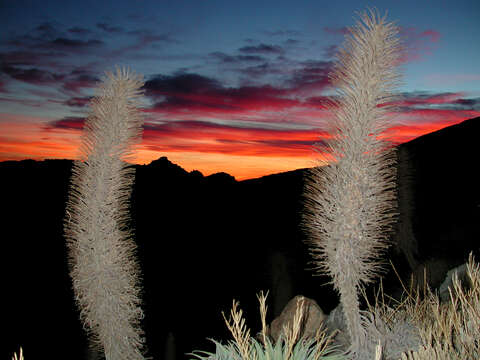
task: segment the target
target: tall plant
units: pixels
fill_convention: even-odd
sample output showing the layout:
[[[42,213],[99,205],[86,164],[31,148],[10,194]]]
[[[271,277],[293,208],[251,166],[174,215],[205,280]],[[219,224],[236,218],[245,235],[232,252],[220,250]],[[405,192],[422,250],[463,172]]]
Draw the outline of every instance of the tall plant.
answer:
[[[140,268],[135,256],[136,247],[128,227],[129,217],[128,207],[135,170],[124,161],[131,155],[131,145],[140,140],[143,120],[137,109],[138,101],[142,93],[140,89],[143,85],[142,77],[125,69],[117,68],[115,73],[107,72],[103,81],[97,89],[95,98],[91,101],[91,112],[84,125],[81,147],[82,160],[74,163],[65,220],[65,234],[69,251],[70,274],[72,278],[76,301],[80,309],[80,316],[95,346],[104,351],[107,360],[130,359],[142,359],[143,337],[139,324],[143,314],[140,304]]]
[[[361,20],[352,28],[337,56],[337,60],[330,75],[331,82],[337,89],[337,97],[329,104],[334,119],[328,126],[330,137],[318,150],[327,153],[327,157],[332,161],[330,165],[315,168],[306,186],[307,209],[306,225],[310,231],[309,244],[316,269],[331,276],[334,287],[339,293],[351,342],[350,350],[353,355],[364,346],[367,336],[365,323],[366,319],[360,310],[359,295],[363,286],[372,281],[382,269],[379,257],[388,247],[388,233],[395,220],[395,185],[396,177],[394,149],[381,135],[388,126],[387,113],[392,110],[391,102],[397,99],[393,91],[401,79],[395,68],[399,61],[401,47],[397,36],[398,30],[392,23],[388,23],[373,10],[361,14]]]

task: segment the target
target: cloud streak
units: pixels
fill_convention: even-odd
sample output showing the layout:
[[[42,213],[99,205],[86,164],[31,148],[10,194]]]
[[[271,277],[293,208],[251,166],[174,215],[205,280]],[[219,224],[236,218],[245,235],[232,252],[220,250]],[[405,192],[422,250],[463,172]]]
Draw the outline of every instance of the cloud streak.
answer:
[[[311,155],[311,146],[319,139],[319,132],[314,130],[293,130],[289,129],[277,130],[248,127],[237,127],[228,125],[197,121],[173,121],[160,124],[149,124],[145,126],[143,140],[144,146],[151,150],[171,152],[179,152],[190,151],[206,153],[214,153],[249,156],[262,156],[273,157],[277,156],[304,157]],[[157,139],[162,139],[161,143]]]
[[[341,39],[347,31],[346,27],[324,27],[323,34],[326,39],[334,39],[334,43],[325,43],[310,57],[311,44],[303,32],[288,30],[259,31],[241,43],[227,47],[208,46],[189,49],[185,35],[188,30],[169,26],[149,28],[141,21],[134,26],[102,20],[93,20],[93,25],[77,24],[62,25],[52,21],[42,23],[15,35],[7,35],[0,42],[0,99],[4,113],[0,115],[2,130],[0,160],[9,158],[76,157],[75,149],[94,89],[104,71],[115,64],[146,64],[145,103],[142,108],[146,118],[143,141],[137,148],[139,161],[148,162],[163,155],[173,156],[172,160],[185,161],[192,166],[204,164],[198,169],[205,173],[219,169],[244,178],[268,172],[281,171],[310,164],[313,158],[312,143],[321,142],[327,135],[321,130],[331,115],[326,109],[327,95],[332,89],[328,76]],[[399,143],[469,118],[480,116],[480,98],[471,96],[464,92],[441,92],[414,91],[405,92],[397,113],[392,114],[392,127],[386,135]],[[442,40],[441,32],[431,27],[424,29],[411,27],[400,29],[407,50],[403,63],[426,60]],[[478,73],[425,75],[428,83],[453,83],[479,81]],[[42,110],[57,114],[53,119],[20,119],[17,108],[40,114]],[[240,166],[226,167],[235,158],[248,166],[240,171]],[[318,60],[318,54],[324,54],[323,60]],[[271,170],[260,169],[261,165]]]
[[[422,60],[426,56],[431,55],[436,47],[436,44],[440,41],[442,36],[440,32],[434,29],[420,30],[415,27],[405,27],[399,26],[399,35],[403,44],[405,51],[401,61],[403,63]],[[324,27],[323,30],[326,34],[344,36],[349,33],[349,27]],[[336,45],[332,45],[325,50],[326,55],[330,57],[336,53]]]
[[[427,56],[432,55],[435,49],[437,44],[441,38],[441,32],[431,29],[421,31],[414,27],[400,27],[400,31],[399,34],[405,48],[404,58],[401,60],[403,63],[423,60]]]
[[[246,46],[239,48],[239,51],[243,53],[251,54],[280,55],[284,54],[285,50],[281,47],[277,45],[273,45],[261,44],[260,45],[254,46]]]

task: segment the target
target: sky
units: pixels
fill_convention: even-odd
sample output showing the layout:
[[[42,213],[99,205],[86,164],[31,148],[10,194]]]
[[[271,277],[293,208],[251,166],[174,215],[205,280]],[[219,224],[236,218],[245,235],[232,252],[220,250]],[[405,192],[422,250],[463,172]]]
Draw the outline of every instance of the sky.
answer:
[[[31,159],[78,159],[81,131],[94,90],[104,73],[118,66],[126,66],[143,75],[145,94],[141,109],[145,122],[142,142],[135,149],[135,163],[146,164],[164,155],[188,171],[198,170],[207,175],[218,172],[227,172],[240,180],[314,166],[316,155],[312,146],[326,136],[325,123],[332,117],[325,107],[325,101],[336,92],[327,78],[347,30],[358,20],[358,13],[373,7],[398,25],[406,52],[399,69],[403,77],[397,111],[388,115],[391,125],[387,135],[397,144],[480,115],[480,2],[476,0],[331,1],[193,0],[117,0],[47,1],[0,0],[0,161]]]

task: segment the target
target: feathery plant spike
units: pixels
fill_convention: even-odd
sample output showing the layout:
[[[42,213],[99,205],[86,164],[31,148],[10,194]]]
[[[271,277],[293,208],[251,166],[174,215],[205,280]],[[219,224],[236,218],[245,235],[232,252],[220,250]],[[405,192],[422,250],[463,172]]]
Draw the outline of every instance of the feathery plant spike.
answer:
[[[394,224],[396,200],[395,188],[396,174],[394,149],[381,135],[389,126],[386,116],[393,109],[392,102],[398,99],[393,90],[399,83],[400,77],[394,68],[399,62],[402,48],[397,37],[398,30],[392,23],[388,23],[373,10],[361,14],[361,19],[346,37],[343,48],[339,52],[330,77],[333,85],[337,87],[338,97],[328,105],[334,119],[328,129],[331,136],[326,142],[326,147],[318,146],[317,150],[336,160],[328,166],[320,166],[312,170],[311,178],[307,182],[305,192],[306,204],[304,224],[309,231],[309,245],[315,269],[331,276],[334,287],[339,292],[344,311],[351,342],[350,353],[355,354],[366,340],[365,319],[360,310],[359,293],[365,284],[373,281],[382,269],[379,257],[388,247],[388,233]],[[326,165],[325,161],[319,164]]]
[[[117,68],[115,73],[107,72],[91,103],[91,112],[84,126],[81,147],[82,160],[74,162],[64,227],[69,254],[70,271],[76,300],[84,326],[91,337],[92,347],[104,352],[107,360],[132,359],[143,359],[142,351],[144,342],[140,321],[143,317],[140,296],[140,268],[135,256],[136,247],[131,232],[128,228],[129,222],[128,208],[135,171],[125,161],[131,154],[131,145],[140,141],[143,119],[137,108],[143,82],[142,77],[124,68]]]

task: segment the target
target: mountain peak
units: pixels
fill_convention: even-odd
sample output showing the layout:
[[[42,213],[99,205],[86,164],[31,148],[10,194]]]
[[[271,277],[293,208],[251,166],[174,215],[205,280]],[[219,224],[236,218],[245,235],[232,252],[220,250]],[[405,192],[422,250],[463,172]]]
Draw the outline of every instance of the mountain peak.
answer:
[[[186,175],[189,173],[180,166],[170,161],[167,157],[163,156],[164,157],[161,157],[156,160],[150,161],[152,162],[146,166],[150,168],[157,170],[167,171],[170,173],[176,173],[180,175]]]

